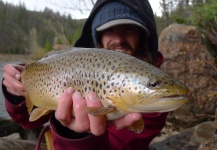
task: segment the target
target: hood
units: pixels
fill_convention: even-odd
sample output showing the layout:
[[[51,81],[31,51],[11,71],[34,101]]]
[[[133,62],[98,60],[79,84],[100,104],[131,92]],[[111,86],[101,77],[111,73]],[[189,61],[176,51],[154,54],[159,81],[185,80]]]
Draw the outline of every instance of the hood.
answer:
[[[153,12],[148,0],[115,0],[121,2],[127,5],[136,11],[143,21],[144,19],[147,26],[148,31],[149,29],[150,35],[148,41],[150,41],[148,44],[149,49],[156,55],[157,55],[158,51],[158,37],[156,28],[156,24],[154,18]],[[98,0],[94,6],[94,7],[91,12],[84,25],[81,36],[80,37],[77,41],[74,46],[76,47],[80,47],[91,48],[95,47],[94,44],[92,37],[91,27],[93,19],[94,19],[95,15],[101,7],[103,5],[107,3],[113,1],[111,0]]]

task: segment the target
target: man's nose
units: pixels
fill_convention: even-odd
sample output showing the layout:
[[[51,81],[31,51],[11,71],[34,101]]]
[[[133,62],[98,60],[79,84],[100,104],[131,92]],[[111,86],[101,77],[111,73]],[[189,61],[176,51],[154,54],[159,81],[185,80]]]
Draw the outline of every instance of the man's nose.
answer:
[[[118,44],[123,43],[125,41],[124,34],[123,35],[120,31],[116,31],[113,37],[113,41],[114,41]]]

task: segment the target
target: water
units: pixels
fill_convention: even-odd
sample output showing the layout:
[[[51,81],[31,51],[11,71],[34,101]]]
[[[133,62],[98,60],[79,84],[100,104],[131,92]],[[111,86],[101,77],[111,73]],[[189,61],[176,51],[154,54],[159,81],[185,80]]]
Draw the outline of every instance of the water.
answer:
[[[4,98],[2,91],[2,86],[0,86],[0,118],[10,119],[10,117],[6,111],[5,107]],[[3,67],[7,64],[16,64],[19,62],[0,62],[0,80],[2,85],[3,70]]]

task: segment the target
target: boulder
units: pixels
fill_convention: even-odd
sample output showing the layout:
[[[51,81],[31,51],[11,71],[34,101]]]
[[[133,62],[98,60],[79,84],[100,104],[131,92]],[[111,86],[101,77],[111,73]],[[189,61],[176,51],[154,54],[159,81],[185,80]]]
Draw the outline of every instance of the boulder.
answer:
[[[215,133],[215,128],[213,120],[208,122],[204,122],[193,127],[172,135],[168,137],[166,135],[166,138],[160,141],[156,141],[158,137],[154,139],[150,145],[150,149],[153,150],[199,150],[217,150],[217,136]],[[210,148],[211,149],[206,149],[206,148]]]
[[[197,150],[217,150],[217,134],[216,134],[213,136],[207,141],[201,144]]]
[[[215,111],[217,108],[217,72],[216,57],[211,51],[204,41],[203,35],[197,27],[189,25],[173,24],[163,30],[159,38],[159,51],[165,56],[165,61],[160,68],[172,76],[176,78],[186,85],[189,89],[189,95],[188,93],[189,100],[188,104],[170,114],[168,118],[172,120],[174,124],[178,122],[183,126],[187,127],[191,127],[201,122],[215,119],[214,118]]]
[[[3,137],[5,138],[0,138],[0,150],[34,150],[36,146],[37,142],[32,140],[28,140],[14,139]],[[46,150],[46,145],[42,143],[40,147],[41,149],[42,150]]]
[[[21,126],[9,119],[6,119],[0,118],[0,150],[31,150],[35,149],[37,143],[38,137],[42,128],[28,129],[23,129]],[[41,145],[41,150],[46,150],[46,146],[45,141],[43,138]]]
[[[42,127],[31,129],[26,129],[22,128],[19,124],[15,123],[13,120],[9,119],[0,118],[0,137],[5,137],[11,135],[13,135],[15,133],[19,134],[20,138],[20,139],[31,140],[37,140],[40,133],[42,129]]]

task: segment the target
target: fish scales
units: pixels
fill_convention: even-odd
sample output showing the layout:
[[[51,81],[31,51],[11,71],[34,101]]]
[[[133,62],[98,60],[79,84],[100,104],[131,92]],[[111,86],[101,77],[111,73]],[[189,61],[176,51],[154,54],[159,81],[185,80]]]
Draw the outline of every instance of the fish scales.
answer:
[[[72,48],[72,49],[48,56],[29,65],[25,69],[22,75],[22,81],[26,90],[27,96],[26,96],[29,101],[27,104],[31,103],[32,106],[28,106],[31,113],[33,106],[34,106],[45,109],[45,114],[50,110],[56,110],[58,104],[57,102],[64,90],[68,87],[73,87],[76,91],[80,91],[84,97],[85,97],[88,92],[92,91],[97,93],[104,108],[116,107],[116,109],[106,114],[108,120],[116,119],[132,112],[164,112],[173,110],[181,106],[187,102],[186,94],[188,93],[188,88],[184,85],[161,70],[151,65],[132,56],[119,52],[108,50],[93,48],[92,49],[86,48]]]

